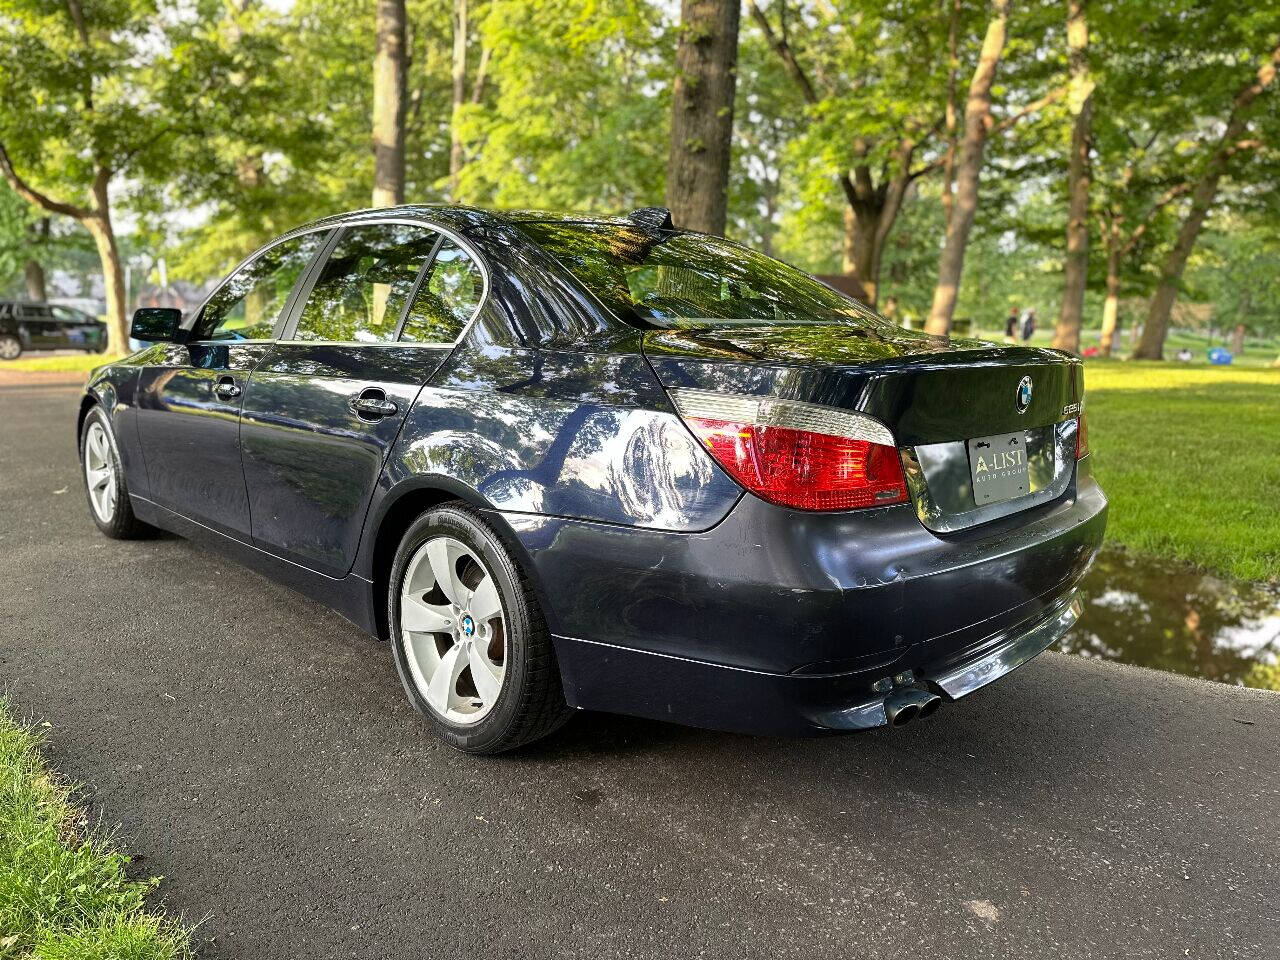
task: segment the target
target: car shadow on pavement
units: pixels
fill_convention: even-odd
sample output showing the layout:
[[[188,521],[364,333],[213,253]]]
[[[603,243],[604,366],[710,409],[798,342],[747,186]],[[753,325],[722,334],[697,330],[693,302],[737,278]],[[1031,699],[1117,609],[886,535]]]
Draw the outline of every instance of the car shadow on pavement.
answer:
[[[1244,690],[1050,653],[991,687],[909,726],[809,739],[766,738],[691,729],[659,722],[599,714],[579,714],[559,734],[506,759],[517,764],[590,762],[616,768],[641,762],[652,798],[678,803],[692,781],[715,783],[725,795],[790,795],[794,810],[808,808],[817,819],[856,804],[941,804],[962,815],[981,815],[984,806],[1009,804],[1021,817],[1050,820],[1067,816],[1074,805],[1096,809],[1098,791],[1139,804],[1151,784],[1165,780],[1172,769],[1188,783],[1214,792],[1214,770],[1205,757],[1230,754],[1245,741],[1261,741],[1276,734],[1280,699]]]

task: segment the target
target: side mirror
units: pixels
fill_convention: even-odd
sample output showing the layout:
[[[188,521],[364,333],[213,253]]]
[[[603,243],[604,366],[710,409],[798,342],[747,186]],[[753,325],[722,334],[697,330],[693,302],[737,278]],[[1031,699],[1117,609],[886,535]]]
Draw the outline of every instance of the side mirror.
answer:
[[[136,310],[132,318],[130,337],[145,342],[178,342],[179,332],[182,315],[181,311],[175,308],[154,307],[148,308],[144,307]]]

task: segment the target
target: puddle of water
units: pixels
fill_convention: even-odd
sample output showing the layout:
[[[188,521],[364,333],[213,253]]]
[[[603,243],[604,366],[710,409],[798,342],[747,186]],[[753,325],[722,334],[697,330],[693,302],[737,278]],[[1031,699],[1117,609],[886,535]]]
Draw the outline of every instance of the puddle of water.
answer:
[[[1071,653],[1144,666],[1236,685],[1280,690],[1280,588],[1222,578],[1189,567],[1135,556],[1118,547],[1105,547],[1082,583],[1087,597],[1085,615],[1075,629],[1061,640],[1058,648]]]

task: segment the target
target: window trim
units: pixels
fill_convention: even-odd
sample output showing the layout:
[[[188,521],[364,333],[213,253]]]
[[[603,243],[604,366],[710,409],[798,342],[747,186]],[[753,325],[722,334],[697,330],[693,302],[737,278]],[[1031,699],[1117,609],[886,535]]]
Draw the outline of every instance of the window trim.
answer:
[[[434,266],[439,253],[445,241],[445,235],[437,231],[436,239],[429,254],[423,263],[408,294],[397,325],[393,342],[400,342],[409,317],[410,310],[423,285],[427,281]]]
[[[317,254],[310,269],[304,273],[297,301],[289,304],[286,310],[287,320],[277,332],[273,342],[281,345],[340,346],[453,349],[468,335],[487,303],[491,288],[490,273],[487,265],[474,246],[457,232],[428,219],[414,217],[363,215],[329,226],[334,229],[334,235]],[[295,337],[303,306],[313,290],[322,268],[346,228],[385,223],[423,227],[436,233],[438,237],[416,278],[396,331],[397,339],[373,343],[349,340],[340,341],[300,340]],[[400,341],[407,313],[442,245],[443,237],[452,240],[478,265],[482,279],[482,292],[475,308],[453,341]]]

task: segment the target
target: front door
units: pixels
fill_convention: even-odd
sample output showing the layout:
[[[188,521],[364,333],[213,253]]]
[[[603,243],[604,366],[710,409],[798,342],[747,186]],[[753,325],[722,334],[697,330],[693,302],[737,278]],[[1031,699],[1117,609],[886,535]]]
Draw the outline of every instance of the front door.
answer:
[[[478,305],[484,281],[473,259],[458,245],[422,225],[399,222],[366,222],[345,227],[292,325],[256,369],[246,391],[241,424],[242,451],[255,545],[327,575],[341,578],[351,570],[373,490],[408,411],[419,392],[447,356],[461,330]]]
[[[312,259],[330,234],[324,230],[286,239],[261,251],[229,277],[194,318],[188,343],[157,345],[150,350],[138,384],[138,428],[149,482],[149,498],[181,515],[247,542],[252,533],[239,446],[239,417],[245,391],[255,368],[270,350],[275,330]]]

